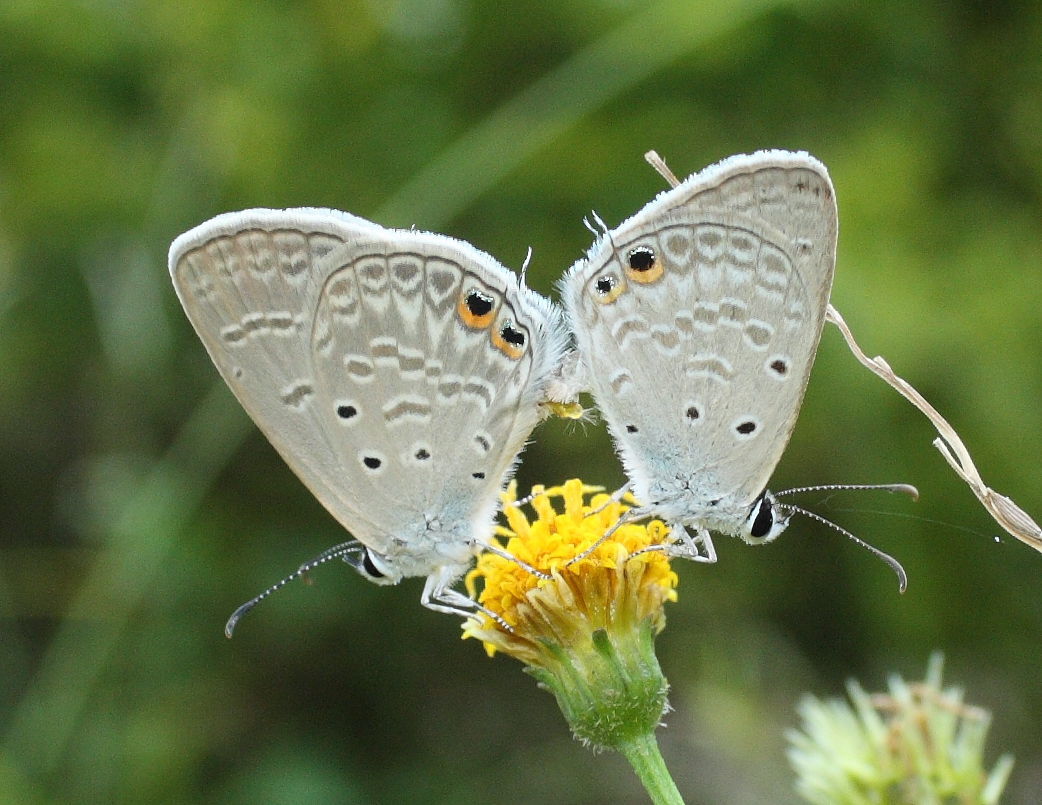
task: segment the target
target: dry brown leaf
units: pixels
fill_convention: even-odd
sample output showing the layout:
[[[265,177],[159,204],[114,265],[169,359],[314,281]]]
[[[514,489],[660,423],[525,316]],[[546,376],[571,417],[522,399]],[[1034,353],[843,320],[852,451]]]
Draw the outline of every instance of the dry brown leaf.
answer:
[[[842,333],[848,346],[858,360],[901,394],[927,417],[938,431],[939,436],[933,443],[958,475],[966,482],[985,508],[1005,531],[1042,553],[1042,528],[1023,510],[1015,502],[984,484],[965,445],[950,424],[916,389],[896,374],[882,357],[869,358],[858,345],[844,319],[833,305],[829,304],[826,311],[826,320],[832,322]]]

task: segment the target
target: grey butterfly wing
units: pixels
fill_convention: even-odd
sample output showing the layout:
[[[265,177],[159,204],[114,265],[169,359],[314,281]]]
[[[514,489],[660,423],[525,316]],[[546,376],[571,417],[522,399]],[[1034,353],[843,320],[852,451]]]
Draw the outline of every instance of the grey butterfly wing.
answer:
[[[587,257],[570,270],[561,284],[565,307],[582,356],[592,392],[615,437],[638,497],[647,497],[653,487],[676,482],[693,488],[706,503],[725,500],[737,510],[749,505],[764,488],[785,447],[797,416],[822,328],[833,275],[837,222],[833,190],[825,168],[809,155],[774,151],[730,158],[695,175],[665,193],[595,243]]]
[[[539,407],[551,375],[564,354],[566,334],[559,311],[487,255],[457,240],[427,233],[388,231],[388,238],[349,244],[326,258],[330,269],[319,300],[311,339],[320,426],[341,459],[345,482],[369,509],[379,512],[383,529],[410,545],[386,548],[407,575],[424,573],[425,557],[452,552],[459,562],[472,537],[482,541],[490,535],[498,495],[524,443],[540,418]]]
[[[375,227],[361,218],[325,210],[274,210],[258,209],[220,215],[179,236],[170,247],[169,266],[175,289],[190,320],[225,381],[251,417],[314,494],[341,522],[350,517],[357,528],[366,516],[355,507],[336,476],[339,459],[334,448],[315,427],[310,404],[315,382],[310,365],[310,333],[314,311],[323,281],[322,259],[335,249]]]
[[[564,350],[559,316],[545,300],[517,285],[509,271],[475,248],[443,236],[390,230],[335,210],[253,210],[220,216],[179,237],[171,247],[170,268],[181,302],[224,379],[281,455],[323,504],[356,538],[380,553],[405,545],[423,567],[399,567],[407,575],[428,573],[438,562],[438,544],[416,544],[413,531],[429,532],[430,520],[479,520],[495,507],[495,493],[538,416],[536,405],[542,378]],[[492,459],[446,466],[445,459],[425,462],[438,468],[445,486],[439,487],[414,448],[411,462],[405,460],[408,448],[425,437],[432,442],[464,429],[469,411],[458,395],[438,397],[438,384],[454,374],[468,377],[493,363],[484,353],[493,348],[488,328],[509,319],[515,306],[517,323],[531,338],[522,348],[523,358],[496,376],[501,386],[481,390],[498,402],[492,415],[478,422],[496,436]],[[466,278],[488,275],[504,300],[483,332],[484,340],[459,336],[458,296]],[[471,475],[487,465],[484,485]],[[429,411],[409,398],[427,399]]]

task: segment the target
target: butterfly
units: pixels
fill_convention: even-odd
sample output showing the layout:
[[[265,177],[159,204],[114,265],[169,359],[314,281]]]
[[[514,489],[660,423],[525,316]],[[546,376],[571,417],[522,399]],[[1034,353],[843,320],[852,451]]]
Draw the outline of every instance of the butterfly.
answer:
[[[569,343],[561,311],[488,254],[450,236],[389,228],[335,210],[306,208],[282,210],[255,209],[220,215],[176,238],[169,251],[169,269],[183,308],[229,388],[293,471],[354,539],[333,547],[235,612],[226,629],[228,635],[243,612],[282,585],[322,562],[339,557],[377,584],[393,584],[405,577],[426,577],[421,603],[435,610],[469,615],[476,603],[451,587],[491,537],[500,492],[512,474],[523,445],[545,411]]]
[[[662,166],[674,185],[613,230],[605,227],[590,249],[562,278],[559,289],[585,380],[615,442],[639,505],[623,516],[628,521],[656,515],[666,521],[678,537],[672,552],[702,561],[716,561],[710,530],[757,544],[774,540],[788,524],[788,514],[766,487],[794,428],[822,331],[834,273],[837,236],[837,211],[833,186],[825,167],[809,154],[774,150],[730,157],[678,183]]]

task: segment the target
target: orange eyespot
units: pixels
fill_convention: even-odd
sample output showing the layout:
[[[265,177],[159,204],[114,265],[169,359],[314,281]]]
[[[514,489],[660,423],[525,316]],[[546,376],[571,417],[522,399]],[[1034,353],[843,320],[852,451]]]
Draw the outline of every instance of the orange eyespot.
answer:
[[[484,291],[473,288],[461,294],[457,307],[457,314],[464,325],[471,329],[486,329],[493,322],[496,311],[496,301],[494,297]]]
[[[597,302],[601,304],[609,304],[615,301],[626,289],[626,284],[614,272],[607,272],[599,276],[594,280],[592,288],[592,293]]]
[[[664,269],[653,248],[646,245],[639,245],[630,250],[627,256],[627,266],[626,270],[627,276],[635,282],[643,284],[649,284],[655,282],[663,275]]]
[[[525,331],[516,326],[513,321],[506,319],[498,330],[492,332],[491,339],[494,346],[511,360],[519,360],[524,353],[527,339]]]

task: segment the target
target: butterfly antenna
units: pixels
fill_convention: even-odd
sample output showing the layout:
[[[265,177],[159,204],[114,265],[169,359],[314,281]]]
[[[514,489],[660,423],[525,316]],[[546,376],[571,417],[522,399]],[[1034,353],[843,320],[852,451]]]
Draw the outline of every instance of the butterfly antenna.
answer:
[[[304,577],[313,569],[333,559],[342,558],[359,553],[364,549],[357,543],[351,542],[338,545],[324,551],[313,559],[303,564],[294,572],[268,588],[261,593],[239,607],[232,614],[225,625],[225,636],[230,639],[239,620],[260,602],[296,579]]]
[[[917,488],[908,484],[899,483],[895,484],[834,484],[809,486],[793,488],[773,493],[776,498],[799,493],[823,491],[870,490],[878,490],[909,495],[913,501],[917,501],[919,497]]]
[[[857,544],[870,552],[889,566],[897,575],[899,582],[899,592],[904,593],[907,587],[908,580],[907,575],[903,567],[897,559],[868,543],[837,524],[818,514],[791,504],[778,504],[778,508],[788,515],[798,513],[826,525],[844,535]]]

